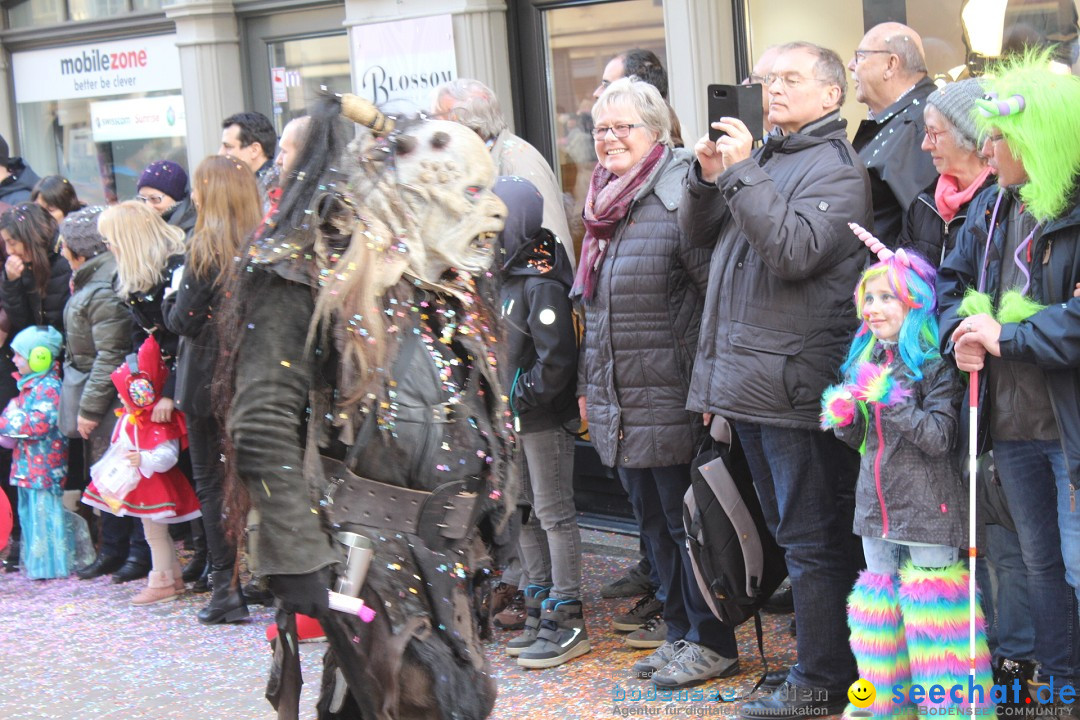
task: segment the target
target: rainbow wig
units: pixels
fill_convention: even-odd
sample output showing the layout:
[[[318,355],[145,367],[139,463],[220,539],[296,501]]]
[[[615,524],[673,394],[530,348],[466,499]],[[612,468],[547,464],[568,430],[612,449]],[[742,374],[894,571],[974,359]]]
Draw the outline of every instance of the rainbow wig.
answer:
[[[1021,158],[1029,180],[1020,190],[1020,197],[1038,222],[1044,223],[1062,215],[1070,204],[1080,167],[1080,138],[1076,130],[1076,112],[1080,105],[1080,78],[1070,74],[1058,74],[1050,69],[1051,51],[1043,50],[1012,56],[991,67],[982,83],[990,99],[977,102],[976,123],[983,133],[994,127],[1001,132],[1014,156]]]
[[[861,365],[869,361],[877,341],[863,315],[866,283],[878,277],[885,277],[891,290],[908,309],[908,313],[901,327],[897,343],[900,356],[915,381],[923,378],[921,367],[927,359],[938,357],[939,331],[936,313],[937,300],[935,291],[936,271],[933,265],[920,255],[907,249],[903,256],[896,255],[871,265],[862,275],[855,289],[854,298],[858,316],[862,322],[853,340],[847,357],[841,368],[847,382],[857,382],[856,376]]]

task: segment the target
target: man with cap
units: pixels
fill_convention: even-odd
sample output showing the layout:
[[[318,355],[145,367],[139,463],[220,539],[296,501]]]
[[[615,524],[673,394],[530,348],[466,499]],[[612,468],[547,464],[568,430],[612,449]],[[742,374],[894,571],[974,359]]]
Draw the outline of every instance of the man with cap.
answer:
[[[935,170],[928,155],[920,150],[924,132],[923,109],[925,98],[936,88],[927,75],[921,37],[910,27],[893,21],[873,26],[864,36],[847,66],[853,77],[857,100],[867,105],[870,117],[860,124],[852,143],[869,172],[873,201],[875,235],[891,246],[900,230],[903,214],[921,190],[935,179]]]
[[[146,204],[161,215],[166,222],[182,229],[188,237],[193,230],[196,219],[196,210],[189,196],[187,172],[179,164],[166,160],[159,160],[150,164],[143,172],[138,182],[136,199]]]
[[[935,265],[939,265],[950,249],[957,233],[964,223],[969,203],[984,188],[995,183],[985,158],[979,152],[979,137],[974,118],[975,104],[984,94],[979,80],[972,78],[949,84],[931,93],[926,100],[923,112],[925,127],[920,147],[929,154],[938,175],[909,206],[904,216],[902,228],[896,243],[899,247],[912,247]]]
[[[13,205],[30,200],[31,191],[40,178],[24,161],[21,157],[10,157],[8,142],[0,135],[0,201],[9,205]]]

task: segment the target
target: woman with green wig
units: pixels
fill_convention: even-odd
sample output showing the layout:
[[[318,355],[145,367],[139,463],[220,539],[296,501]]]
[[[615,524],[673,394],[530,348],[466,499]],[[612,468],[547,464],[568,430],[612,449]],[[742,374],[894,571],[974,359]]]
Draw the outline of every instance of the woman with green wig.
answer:
[[[938,287],[942,352],[952,356],[962,372],[980,371],[980,451],[992,446],[1001,483],[1014,520],[1028,577],[1035,630],[1035,658],[1040,664],[1031,692],[1053,680],[1053,688],[1076,683],[1080,676],[1075,649],[1080,634],[1077,597],[1080,593],[1080,474],[1080,298],[1073,295],[1080,276],[1080,200],[1077,183],[1080,167],[1080,135],[1076,131],[1080,100],[1080,78],[1051,71],[1048,52],[1032,52],[994,67],[985,82],[987,96],[977,103],[976,121],[984,134],[983,152],[997,178],[997,187],[988,188],[972,202],[967,221],[939,270]]]

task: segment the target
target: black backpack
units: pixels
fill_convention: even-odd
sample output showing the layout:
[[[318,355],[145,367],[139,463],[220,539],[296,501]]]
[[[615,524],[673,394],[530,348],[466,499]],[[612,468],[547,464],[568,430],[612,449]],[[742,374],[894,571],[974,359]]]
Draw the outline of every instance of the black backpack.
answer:
[[[763,636],[759,610],[788,575],[783,552],[777,544],[766,523],[748,465],[737,438],[724,418],[714,417],[711,430],[712,438],[692,463],[691,484],[684,497],[683,513],[687,547],[694,576],[707,604],[718,619],[733,628],[751,618],[755,619],[759,649],[764,662]]]

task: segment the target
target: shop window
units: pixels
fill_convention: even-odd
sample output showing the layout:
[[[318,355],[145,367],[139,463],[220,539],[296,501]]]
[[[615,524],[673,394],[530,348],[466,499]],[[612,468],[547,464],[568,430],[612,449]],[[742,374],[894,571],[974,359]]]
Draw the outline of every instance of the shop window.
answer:
[[[66,19],[66,3],[62,0],[26,0],[16,5],[10,5],[7,12],[8,18],[8,26],[12,28],[28,27],[61,23]]]
[[[550,73],[548,86],[558,171],[567,207],[567,214],[578,253],[584,232],[581,216],[591,176],[596,163],[594,145],[591,137],[593,94],[600,82],[605,66],[612,57],[629,49],[640,48],[651,50],[667,66],[662,3],[658,0],[622,0],[618,2],[550,9],[543,12],[546,40],[547,65]]]
[[[922,36],[929,74],[940,84],[983,71],[986,63],[1004,52],[1028,45],[1058,45],[1058,60],[1077,71],[1077,0],[854,0],[819,0],[795,4],[787,0],[744,0],[751,53],[750,63],[769,46],[795,40],[815,42],[835,50],[846,63],[864,34],[866,27],[885,20],[898,20],[914,28]],[[852,129],[866,116],[866,110],[850,91],[843,112]]]
[[[19,28],[49,25],[70,21],[82,21],[100,18],[118,17],[130,12],[159,11],[166,0],[23,0],[19,2],[6,2],[9,28]]]
[[[267,43],[270,65],[274,123],[279,134],[287,122],[306,113],[307,105],[324,86],[332,92],[345,93],[352,91],[351,82],[348,37],[345,33],[329,36],[294,39]]]

